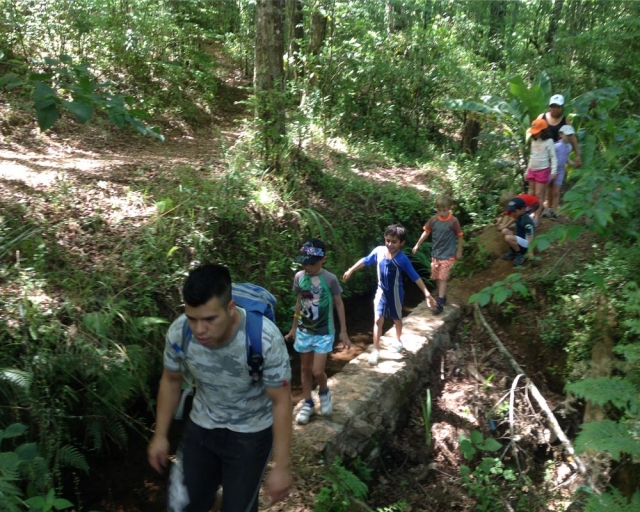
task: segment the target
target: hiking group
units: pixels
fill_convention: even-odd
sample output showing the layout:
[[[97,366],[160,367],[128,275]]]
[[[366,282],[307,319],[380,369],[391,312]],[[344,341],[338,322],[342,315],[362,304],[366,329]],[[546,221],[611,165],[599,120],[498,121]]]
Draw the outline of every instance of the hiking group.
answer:
[[[542,114],[532,122],[528,132],[531,138],[531,150],[525,178],[528,183],[528,193],[524,194],[504,193],[500,199],[500,205],[505,213],[495,222],[498,229],[510,249],[501,257],[505,260],[513,260],[514,267],[522,265],[535,235],[535,229],[540,225],[540,217],[547,217],[554,221],[558,219],[557,212],[560,202],[560,192],[566,176],[566,163],[576,168],[582,165],[580,150],[575,131],[567,117],[563,113],[565,101],[564,96],[557,94],[549,98],[549,111]],[[568,158],[573,150],[575,160]],[[546,196],[547,207],[543,208]]]
[[[272,504],[286,498],[291,487],[290,454],[292,431],[291,367],[285,340],[291,342],[301,361],[302,402],[295,419],[300,426],[308,423],[316,411],[312,393],[316,381],[321,415],[331,415],[333,403],[325,368],[328,355],[333,350],[337,327],[333,311],[337,312],[339,328],[338,339],[344,348],[350,349],[341,285],[336,275],[323,268],[327,260],[327,248],[322,240],[310,239],[304,242],[294,260],[303,267],[293,278],[293,291],[297,296],[291,329],[284,337],[274,322],[275,297],[257,285],[233,283],[227,267],[208,263],[191,270],[182,288],[185,311],[168,329],[164,351],[164,368],[158,391],[155,431],[148,448],[148,461],[160,473],[169,465],[170,442],[167,435],[177,409],[181,415],[185,397],[196,388],[193,404],[170,473],[168,508],[174,512],[253,512],[257,511],[259,490],[269,461],[274,461],[266,480]],[[374,301],[373,345],[367,361],[371,366],[378,365],[384,318],[392,319],[396,335],[389,348],[400,353],[403,349],[402,330],[403,279],[405,275],[419,287],[434,314],[441,314],[446,305],[448,280],[455,261],[462,259],[463,231],[457,218],[452,215],[453,200],[446,195],[436,199],[436,214],[427,221],[412,251],[415,255],[427,238],[431,236],[431,278],[436,284],[437,297],[433,297],[403,250],[407,238],[405,227],[396,223],[385,228],[384,242],[344,272],[342,280],[347,281],[354,272],[366,266],[377,265],[377,286]],[[531,128],[532,148],[527,177],[530,186],[528,194],[502,196],[501,205],[506,211],[496,224],[510,249],[503,257],[521,266],[533,238],[547,184],[553,183],[548,216],[554,219],[565,167],[571,148],[576,152],[576,165],[580,165],[579,149],[571,138],[575,133],[562,114],[563,96],[552,96],[549,114],[533,121]],[[556,130],[560,145],[551,142]]]
[[[282,499],[289,493],[292,480],[289,463],[292,432],[291,371],[285,340],[292,342],[301,362],[302,404],[295,418],[298,424],[305,425],[316,412],[312,394],[315,379],[322,416],[332,413],[333,404],[325,370],[328,354],[332,352],[339,324],[338,339],[347,350],[351,345],[347,331],[341,284],[336,275],[323,268],[327,260],[327,248],[322,240],[308,239],[300,248],[295,260],[303,267],[293,278],[293,291],[297,297],[291,329],[284,338],[274,322],[275,297],[257,285],[232,283],[228,268],[209,263],[193,269],[185,280],[182,291],[185,312],[169,326],[164,347],[164,368],[158,391],[155,431],[148,448],[149,464],[160,473],[169,465],[169,431],[173,418],[182,413],[185,397],[196,389],[191,410],[170,472],[168,509],[175,512],[209,512],[212,508],[226,512],[253,512],[258,510],[259,489],[269,461],[274,460],[266,479],[272,504]],[[438,298],[432,296],[402,249],[406,242],[406,229],[398,224],[390,225],[384,232],[384,245],[375,248],[343,274],[345,282],[357,269],[376,264],[378,284],[375,296],[374,346],[367,362],[377,366],[384,318],[394,321],[396,338],[391,348],[399,352],[403,350],[402,333],[403,274],[418,285],[435,314],[441,313],[446,303],[446,286],[453,263],[462,256],[462,232],[459,222],[451,213],[452,200],[445,196],[436,201],[438,214],[426,223],[419,241],[413,249],[415,254],[428,236],[432,237],[432,279],[437,281]]]

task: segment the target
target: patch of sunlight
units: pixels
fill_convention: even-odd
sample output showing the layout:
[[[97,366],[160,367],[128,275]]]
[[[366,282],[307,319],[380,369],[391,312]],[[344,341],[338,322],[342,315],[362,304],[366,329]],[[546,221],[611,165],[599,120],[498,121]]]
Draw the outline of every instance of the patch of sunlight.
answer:
[[[331,148],[337,151],[344,153],[348,153],[348,149],[346,144],[343,138],[338,137],[336,138],[331,138],[327,139],[327,145]]]
[[[273,191],[269,189],[265,184],[260,189],[256,191],[255,195],[255,199],[257,203],[264,207],[268,209],[272,208],[276,202],[276,196]]]

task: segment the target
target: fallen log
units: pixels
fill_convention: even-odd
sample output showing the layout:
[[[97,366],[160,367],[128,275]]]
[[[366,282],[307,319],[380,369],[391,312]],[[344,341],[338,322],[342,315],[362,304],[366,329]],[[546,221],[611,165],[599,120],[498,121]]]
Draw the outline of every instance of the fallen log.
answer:
[[[527,376],[525,371],[511,355],[508,350],[495,333],[484,317],[477,302],[474,305],[474,313],[475,317],[482,325],[498,348],[515,371],[517,375],[522,374],[526,377],[531,394],[548,418],[550,427],[554,432],[567,452],[575,462],[577,469],[591,488],[595,490],[593,483],[586,467],[578,455],[576,455],[574,447],[561,428],[555,416],[548,405],[545,399],[532,381]]]

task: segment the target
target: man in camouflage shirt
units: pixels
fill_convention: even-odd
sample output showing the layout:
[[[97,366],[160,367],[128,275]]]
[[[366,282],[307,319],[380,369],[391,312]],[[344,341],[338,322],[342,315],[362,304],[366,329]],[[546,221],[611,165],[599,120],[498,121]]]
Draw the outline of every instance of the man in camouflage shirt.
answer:
[[[186,353],[186,365],[191,378],[197,382],[197,389],[176,462],[171,471],[168,509],[174,512],[208,512],[213,505],[218,487],[223,486],[222,512],[252,512],[258,510],[258,491],[273,446],[274,467],[267,478],[272,503],[287,497],[291,483],[289,461],[292,421],[292,407],[289,383],[291,375],[288,353],[280,330],[268,319],[263,317],[262,346],[264,366],[261,380],[254,384],[247,365],[246,332],[246,313],[231,298],[231,278],[227,268],[219,265],[206,264],[191,271],[183,287],[185,314],[172,323],[167,333],[164,354],[164,369],[158,394],[156,428],[148,449],[149,463],[160,473],[167,464],[169,451],[168,432],[181,392],[184,369],[179,347],[183,346],[183,324],[188,321],[192,338]]]

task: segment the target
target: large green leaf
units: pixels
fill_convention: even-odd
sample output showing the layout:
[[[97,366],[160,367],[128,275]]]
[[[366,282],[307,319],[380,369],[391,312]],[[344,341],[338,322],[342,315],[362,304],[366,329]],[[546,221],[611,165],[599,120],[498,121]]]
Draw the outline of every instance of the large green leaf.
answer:
[[[584,424],[581,431],[576,438],[575,447],[578,452],[583,452],[587,450],[593,450],[597,452],[608,452],[614,460],[619,461],[622,453],[625,453],[635,457],[640,456],[640,443],[632,434],[628,425],[622,423],[618,423],[607,419],[600,422],[592,422]]]
[[[70,111],[74,114],[78,121],[83,124],[90,120],[94,114],[93,106],[85,102],[79,101],[62,101],[62,105],[66,107]]]
[[[39,127],[41,131],[45,131],[53,126],[59,117],[59,113],[57,105],[54,103],[44,108],[36,108],[36,114],[38,122]]]

